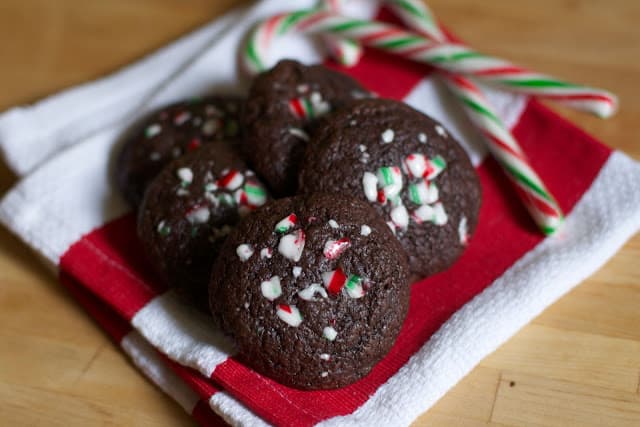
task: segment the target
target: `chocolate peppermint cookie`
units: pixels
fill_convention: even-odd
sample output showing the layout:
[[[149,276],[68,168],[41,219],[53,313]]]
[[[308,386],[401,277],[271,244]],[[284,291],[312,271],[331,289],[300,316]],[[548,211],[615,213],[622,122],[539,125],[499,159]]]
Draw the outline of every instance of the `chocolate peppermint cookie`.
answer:
[[[362,201],[337,195],[316,193],[273,201],[247,216],[228,237],[214,266],[210,287],[210,303],[215,316],[220,318],[223,329],[235,339],[241,359],[259,372],[289,386],[304,389],[324,389],[340,387],[356,381],[366,375],[393,345],[406,315],[409,300],[408,269],[406,258],[398,242],[375,210]]]
[[[208,310],[208,284],[212,265],[225,238],[242,216],[266,202],[268,196],[263,186],[227,143],[218,141],[211,143],[168,164],[152,182],[144,196],[138,215],[138,235],[152,264],[170,286]]]
[[[318,118],[354,99],[370,96],[357,82],[345,75],[328,69],[321,65],[307,66],[291,60],[283,60],[269,71],[257,76],[252,85],[241,120],[244,136],[243,148],[249,162],[278,196],[292,195],[296,188],[298,167],[303,155],[309,136]]]
[[[329,116],[316,132],[309,144],[300,174],[299,187],[302,193],[331,192],[351,195],[369,202],[382,216],[407,252],[412,273],[424,277],[446,269],[459,257],[476,226],[481,200],[481,189],[476,173],[463,149],[438,122],[402,103],[390,100],[370,99],[357,102]]]
[[[209,97],[177,103],[154,114],[140,126],[126,142],[118,159],[116,176],[117,184],[128,202],[135,208],[139,205],[145,190],[150,182],[168,162],[198,148],[204,144],[222,139],[233,141],[239,137],[238,121],[242,100],[234,97]]]

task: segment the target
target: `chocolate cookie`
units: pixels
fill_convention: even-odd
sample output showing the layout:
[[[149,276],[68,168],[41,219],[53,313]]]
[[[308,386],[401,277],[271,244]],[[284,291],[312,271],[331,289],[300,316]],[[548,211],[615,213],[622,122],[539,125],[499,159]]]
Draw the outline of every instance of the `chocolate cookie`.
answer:
[[[198,150],[177,159],[167,165],[152,182],[145,194],[138,215],[138,235],[152,263],[170,285],[208,311],[208,284],[212,265],[225,238],[242,216],[266,202],[268,196],[263,186],[227,143],[218,141],[207,144]]]
[[[249,161],[259,175],[263,177],[276,196],[293,195],[296,188],[298,167],[303,155],[310,133],[318,118],[354,99],[370,96],[359,84],[349,77],[320,65],[306,66],[292,60],[285,60],[278,63],[273,69],[258,76],[252,84],[241,121],[244,134],[244,151]]]
[[[357,102],[332,115],[320,126],[308,145],[299,180],[300,191],[306,193],[321,191],[352,195],[368,202],[376,208],[396,235],[407,252],[412,273],[424,277],[446,269],[459,257],[476,226],[481,200],[481,188],[476,174],[465,152],[439,123],[403,103],[380,99],[370,99]]]
[[[117,163],[116,181],[119,187],[128,202],[136,209],[139,205],[146,187],[167,163],[187,152],[192,151],[204,144],[222,139],[233,140],[238,138],[238,118],[241,107],[241,99],[230,97],[209,97],[174,104],[154,114],[137,128],[129,139],[125,142]]]
[[[210,288],[211,311],[221,318],[223,329],[235,339],[241,359],[258,371],[288,386],[305,389],[327,389],[347,385],[365,376],[393,345],[407,312],[409,299],[408,270],[406,258],[398,242],[377,213],[368,205],[354,198],[318,193],[282,199],[267,204],[244,219],[226,241],[214,266]]]

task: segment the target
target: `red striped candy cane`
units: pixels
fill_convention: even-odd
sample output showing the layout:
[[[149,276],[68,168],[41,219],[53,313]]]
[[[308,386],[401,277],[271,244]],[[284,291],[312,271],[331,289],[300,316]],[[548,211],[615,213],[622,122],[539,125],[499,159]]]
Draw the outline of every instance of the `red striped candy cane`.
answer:
[[[614,113],[617,107],[617,98],[607,91],[569,83],[553,77],[533,72],[504,60],[485,55],[462,44],[447,41],[437,42],[426,37],[386,23],[362,20],[342,16],[333,12],[317,9],[312,9],[277,15],[262,22],[251,33],[244,51],[243,59],[247,69],[252,72],[258,72],[266,69],[268,48],[273,37],[292,31],[310,33],[326,33],[345,39],[355,40],[365,45],[403,56],[419,62],[423,62],[455,74],[465,74],[483,79],[507,90],[555,100],[575,108],[590,112],[603,117],[607,117]],[[403,4],[411,3],[405,0]]]

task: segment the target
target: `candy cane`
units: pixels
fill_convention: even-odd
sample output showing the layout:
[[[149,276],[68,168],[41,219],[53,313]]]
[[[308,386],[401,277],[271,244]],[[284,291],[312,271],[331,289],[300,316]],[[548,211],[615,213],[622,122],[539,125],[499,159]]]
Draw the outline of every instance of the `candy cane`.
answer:
[[[553,234],[562,224],[563,214],[557,203],[542,181],[530,165],[519,145],[505,124],[500,120],[488,101],[474,83],[463,77],[442,72],[444,81],[460,102],[468,116],[481,132],[492,155],[496,158],[515,187],[518,194],[534,220],[545,234]],[[430,11],[421,0],[393,0],[388,2],[393,11],[411,28],[419,32],[428,38],[438,42],[445,42],[447,38]],[[417,169],[420,158],[415,158],[413,162],[407,162],[407,167],[411,171],[410,165]],[[416,191],[416,198],[420,194]]]
[[[466,74],[486,80],[507,90],[552,99],[578,109],[590,112],[602,117],[607,117],[614,113],[617,107],[617,98],[608,91],[572,84],[553,77],[533,72],[504,60],[484,55],[462,44],[447,41],[436,42],[423,35],[417,34],[389,24],[346,17],[333,12],[317,9],[312,9],[276,15],[259,24],[251,33],[244,51],[243,61],[247,70],[254,73],[266,70],[268,48],[273,38],[291,31],[309,33],[325,33],[357,41],[365,45],[389,52],[457,74]],[[403,3],[415,3],[404,0]]]

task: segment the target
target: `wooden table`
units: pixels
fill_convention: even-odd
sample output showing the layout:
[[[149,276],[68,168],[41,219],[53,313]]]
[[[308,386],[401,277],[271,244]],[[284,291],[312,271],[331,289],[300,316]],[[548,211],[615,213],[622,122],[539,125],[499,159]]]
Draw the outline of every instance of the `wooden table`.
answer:
[[[600,271],[554,305],[482,363],[431,410],[416,421],[417,425],[640,425],[640,236],[636,236]],[[18,240],[0,228],[0,425],[189,425],[192,421],[178,406],[147,382],[58,284],[56,280]],[[566,110],[560,112],[612,146],[640,159],[639,131],[640,102],[640,2],[633,0],[490,0],[430,0],[431,5],[445,23],[478,48],[571,80],[608,88],[621,95],[622,110],[614,119],[603,121]],[[236,0],[92,0],[1,0],[0,5],[0,109],[32,101],[69,86],[99,77],[137,58],[240,3]],[[3,164],[0,168],[0,193],[4,193],[16,180]]]

